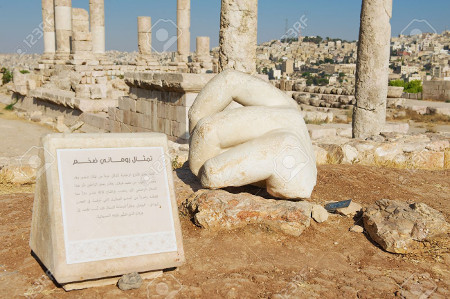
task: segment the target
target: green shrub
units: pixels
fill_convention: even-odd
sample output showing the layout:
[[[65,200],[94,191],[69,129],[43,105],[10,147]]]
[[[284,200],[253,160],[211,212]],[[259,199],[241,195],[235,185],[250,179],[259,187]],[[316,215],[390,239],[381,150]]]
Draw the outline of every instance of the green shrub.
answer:
[[[423,88],[422,87],[422,82],[419,80],[413,80],[410,82],[406,82],[402,80],[392,80],[389,82],[389,86],[405,87],[404,88],[404,92],[411,93],[418,93],[422,92]]]
[[[405,87],[405,91],[409,93],[418,93],[422,92],[423,88],[422,87],[422,82],[419,80],[412,80],[412,81],[407,83]]]
[[[1,73],[3,73],[2,81],[4,85],[5,84],[6,84],[13,80],[13,74],[9,69],[3,68],[2,67]]]
[[[400,80],[392,80],[389,82],[389,86],[404,87],[405,87],[405,82],[403,80],[399,79]]]
[[[20,73],[25,74],[31,73],[27,70],[20,70]]]

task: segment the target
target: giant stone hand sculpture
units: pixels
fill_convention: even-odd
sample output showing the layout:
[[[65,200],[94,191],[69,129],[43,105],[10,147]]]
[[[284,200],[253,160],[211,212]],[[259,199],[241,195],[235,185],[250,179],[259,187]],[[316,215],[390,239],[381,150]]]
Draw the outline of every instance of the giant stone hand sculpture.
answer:
[[[241,186],[249,184],[265,185],[269,194],[282,198],[309,198],[316,183],[317,172],[313,147],[304,120],[298,109],[297,103],[275,87],[259,78],[233,70],[225,70],[210,81],[199,94],[189,111],[190,130],[191,136],[190,142],[189,161],[191,171],[200,178],[202,185],[206,188],[216,189],[231,186]],[[237,108],[230,108],[233,101],[244,106]]]

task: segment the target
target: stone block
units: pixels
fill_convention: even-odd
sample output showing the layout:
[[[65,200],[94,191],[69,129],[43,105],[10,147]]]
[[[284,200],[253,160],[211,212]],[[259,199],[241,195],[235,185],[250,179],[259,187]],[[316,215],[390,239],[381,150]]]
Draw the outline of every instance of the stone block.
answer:
[[[128,105],[129,103],[126,98],[127,97],[123,97],[118,99],[118,108],[121,110],[130,110]]]
[[[106,75],[105,71],[93,71],[91,75],[94,77],[101,77],[106,76]]]
[[[411,159],[412,166],[415,168],[424,169],[444,169],[445,163],[445,153],[443,152],[437,152],[425,150],[422,150],[422,151],[415,153],[412,154]]]
[[[409,124],[407,123],[386,123],[381,132],[393,132],[398,133],[407,134],[409,130]]]
[[[167,118],[171,120],[172,121],[176,121],[177,111],[177,106],[171,105],[167,104],[169,105],[166,105]]]
[[[151,130],[154,129],[153,124],[153,117],[148,115],[143,115],[143,124],[142,126],[143,128]]]
[[[144,99],[137,99],[136,102],[136,112],[140,113],[144,113],[145,109],[144,105],[145,101]]]
[[[109,107],[108,110],[108,116],[110,120],[117,120],[116,116],[116,112],[117,108],[113,107]]]
[[[150,101],[146,100],[145,102],[144,100],[143,106],[144,110],[143,108],[143,113],[148,116],[152,115],[153,114],[152,107],[152,103]]]
[[[90,41],[92,40],[92,36],[90,32],[86,32],[74,31],[72,35],[72,40],[75,41]]]
[[[107,86],[105,85],[96,84],[92,86],[91,91],[91,98],[94,99],[103,99],[107,97]]]
[[[126,96],[126,100],[128,103],[129,110],[133,112],[136,112],[136,103],[137,101],[131,98],[127,97]]]
[[[92,50],[92,42],[88,41],[74,41],[72,44],[72,50],[75,52],[91,52]]]
[[[313,145],[313,147],[315,155],[316,160],[316,164],[319,165],[327,164],[328,160],[328,151],[316,145]]]
[[[102,76],[104,77],[95,77],[95,83],[98,84],[107,84],[108,80],[106,76]]]
[[[157,103],[157,114],[156,114],[158,118],[164,118],[165,116],[165,104],[163,102],[159,101]]]
[[[120,122],[119,122],[116,120],[114,120],[110,119],[109,122],[109,132],[114,133],[120,133]]]
[[[131,112],[130,115],[130,125],[133,126],[137,127],[138,125],[138,113],[134,112]]]
[[[122,122],[125,124],[130,125],[131,123],[131,116],[132,112],[128,110],[124,110],[123,113],[123,118]]]
[[[154,131],[162,133],[166,132],[164,130],[164,123],[165,125],[164,119],[160,118],[157,118],[156,130]]]
[[[176,113],[175,120],[178,122],[186,125],[189,124],[188,112],[189,110],[187,107],[183,106],[176,106],[175,109],[176,109]]]
[[[171,120],[169,119],[164,119],[164,130],[163,134],[164,133],[169,136],[170,136],[172,131],[171,127],[172,123],[171,125]]]
[[[141,128],[145,128],[144,127],[146,123],[145,124],[146,115],[139,113],[135,113],[137,114],[136,118],[137,116],[137,127]]]
[[[311,128],[307,131],[309,131],[311,139],[315,140],[316,139],[326,138],[335,137],[337,134],[337,130],[334,128]]]
[[[198,93],[194,93],[191,92],[187,93],[186,93],[182,96],[180,104],[181,105],[185,107],[191,107],[197,97]]]

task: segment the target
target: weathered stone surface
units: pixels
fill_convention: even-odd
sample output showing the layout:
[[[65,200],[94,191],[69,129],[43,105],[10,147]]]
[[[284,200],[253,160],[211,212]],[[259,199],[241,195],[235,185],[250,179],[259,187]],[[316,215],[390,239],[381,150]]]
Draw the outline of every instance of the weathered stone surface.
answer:
[[[343,155],[342,164],[353,164],[356,159],[357,159],[358,155],[358,151],[356,148],[349,144],[346,144],[341,147]]]
[[[58,116],[56,122],[55,128],[58,132],[65,133],[69,133],[71,132],[69,128],[65,125],[64,120],[64,116]]]
[[[311,139],[315,140],[318,139],[326,138],[335,137],[337,133],[337,130],[334,128],[328,128],[317,126],[318,127],[313,127],[309,126],[309,132]]]
[[[328,122],[326,123],[332,122],[334,117],[332,112],[326,112],[328,113],[317,111],[302,111],[303,116],[305,121],[308,122]]]
[[[327,164],[328,153],[327,150],[324,149],[316,145],[313,145],[314,150],[315,154],[316,160],[317,165]]]
[[[125,291],[126,290],[136,289],[140,288],[143,283],[143,281],[141,277],[138,272],[134,272],[122,276],[119,280],[117,285],[120,289]]]
[[[440,212],[430,207],[423,203],[416,203],[410,204],[400,201],[385,199],[381,199],[365,209],[363,215],[364,227],[372,239],[387,251],[395,253],[407,253],[412,252],[420,248],[420,242],[427,240],[436,236],[448,233],[449,226],[444,217]]]
[[[388,90],[387,97],[390,98],[401,98],[401,97],[403,93],[403,87],[392,86],[388,86]]]
[[[385,124],[382,130],[382,132],[393,132],[405,134],[408,133],[409,129],[409,124],[407,123],[389,123]]]
[[[312,206],[310,203],[302,201],[296,202],[268,199],[246,193],[233,194],[223,190],[215,190],[211,191],[201,190],[187,200],[184,204],[187,210],[193,218],[196,224],[204,228],[215,230],[227,229],[229,230],[244,227],[250,224],[262,226],[294,236],[299,236],[310,224]]]
[[[84,112],[107,112],[109,107],[117,107],[118,103],[118,100],[111,100],[107,99],[103,100],[93,100],[78,98],[76,98],[74,92],[54,89],[51,89],[38,88],[30,92],[30,96],[59,105],[65,107],[69,107],[73,109],[77,109]]]
[[[30,116],[30,120],[34,122],[40,122],[42,118],[42,116],[43,116],[41,111],[33,111]]]
[[[176,73],[135,73],[125,73],[125,82],[128,86],[141,88],[149,90],[158,90],[180,92],[199,92],[214,76],[214,74],[198,74]]]
[[[426,169],[443,169],[445,165],[445,153],[443,152],[437,152],[425,150],[423,150],[412,154],[411,159],[411,163],[413,168]]]

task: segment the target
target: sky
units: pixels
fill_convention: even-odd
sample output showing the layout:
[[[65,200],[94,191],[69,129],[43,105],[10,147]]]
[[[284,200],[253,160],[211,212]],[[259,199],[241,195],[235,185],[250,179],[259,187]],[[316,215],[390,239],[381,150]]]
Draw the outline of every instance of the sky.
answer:
[[[312,1],[286,0],[259,0],[258,7],[258,43],[282,38],[285,32],[286,20],[291,33],[301,24],[303,36],[318,35],[323,37],[340,38],[348,40],[354,40],[358,39],[361,0],[316,0]],[[169,35],[176,31],[170,29],[176,25],[176,0],[105,0],[106,50],[137,51],[137,16],[151,16],[153,26],[153,40],[158,41],[155,37],[157,30],[166,28]],[[41,6],[41,0],[0,0],[0,53],[15,53],[19,51],[26,53],[43,53],[43,40],[40,33],[39,25],[42,21]],[[431,32],[435,31],[439,33],[450,28],[450,0],[393,0],[392,36],[396,36],[401,33]],[[211,48],[218,45],[220,22],[220,0],[191,0],[191,50],[195,51],[195,36],[211,36]],[[90,0],[72,0],[72,6],[88,9]]]

